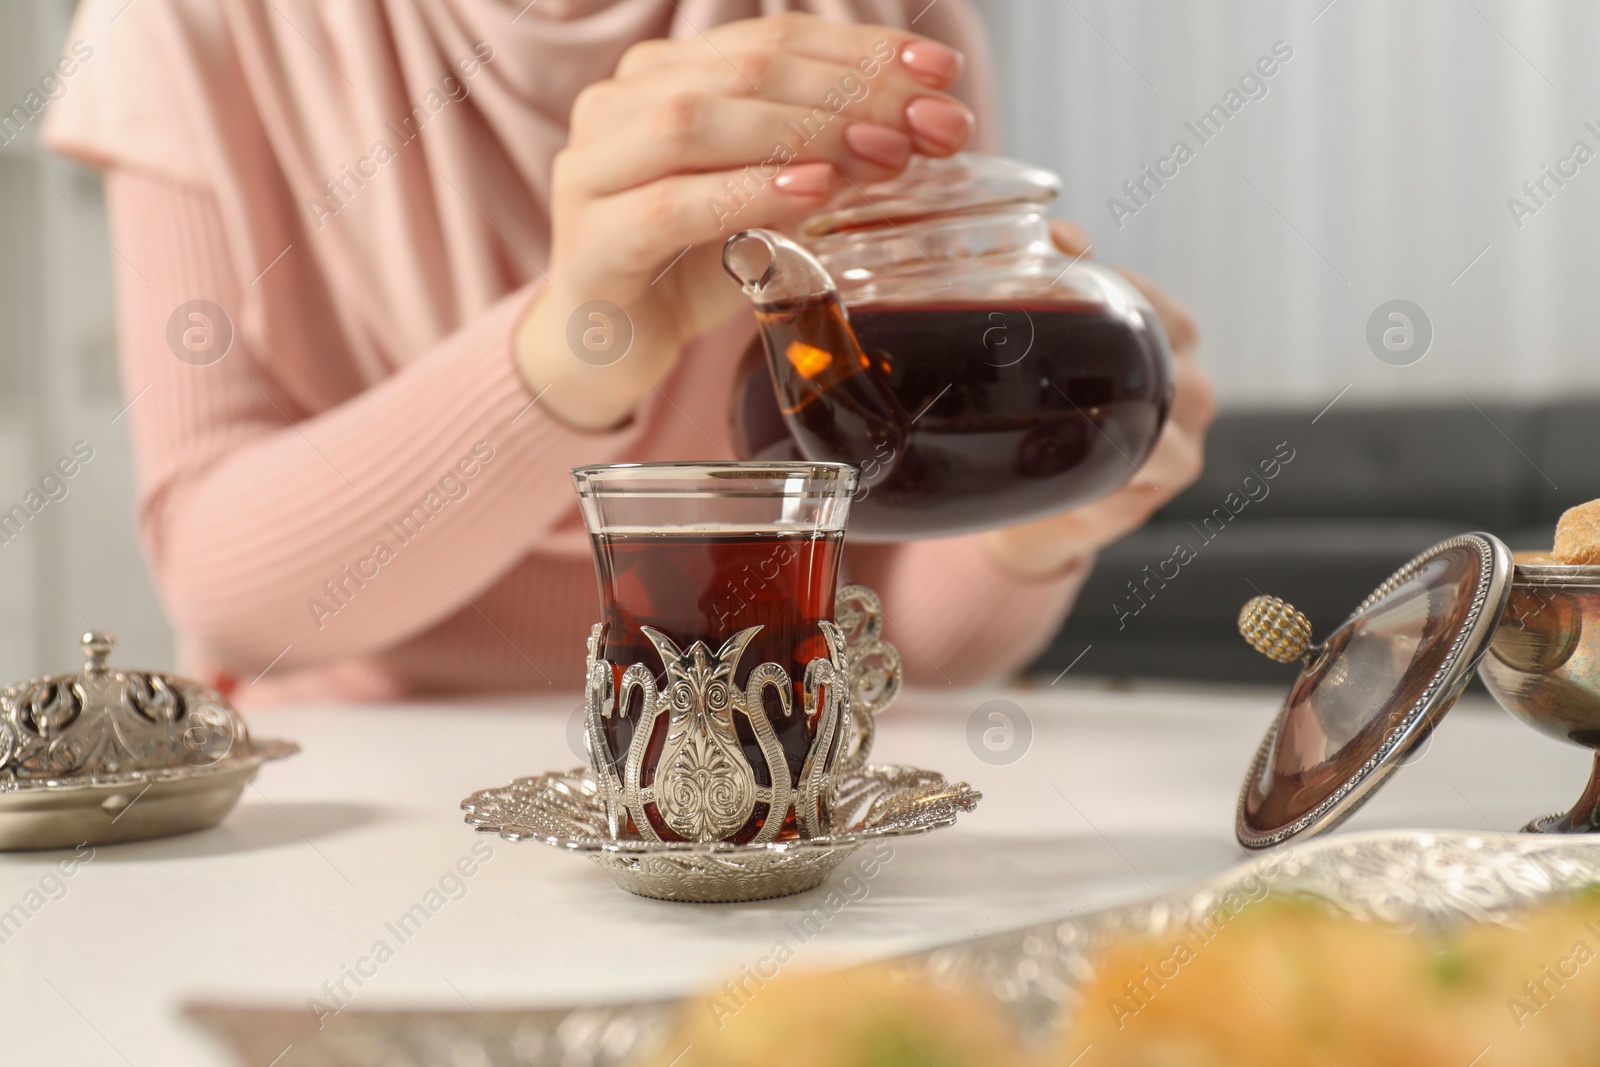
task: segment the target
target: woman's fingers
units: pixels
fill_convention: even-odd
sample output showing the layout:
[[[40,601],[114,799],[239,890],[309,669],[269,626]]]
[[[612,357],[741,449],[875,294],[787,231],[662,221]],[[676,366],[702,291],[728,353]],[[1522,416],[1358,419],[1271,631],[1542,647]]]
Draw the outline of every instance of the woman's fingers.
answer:
[[[757,99],[800,107],[816,121],[858,121],[913,131],[908,124],[908,110],[913,102],[925,97],[943,102],[965,113],[965,107],[947,94],[926,86],[896,67],[884,69],[868,79],[853,66],[789,55],[755,54],[734,58],[732,63],[683,62],[657,68],[635,77],[594,83],[579,96],[571,119],[573,147],[608,135],[664,101],[686,94]]]
[[[608,249],[609,255],[601,257],[607,270],[635,281],[652,279],[676,257],[692,246],[723,240],[737,230],[754,227],[784,228],[820,207],[834,191],[837,174],[829,163],[817,162],[774,168],[769,178],[752,169],[672,176],[589,202],[584,211],[587,217],[574,237],[596,249]]]
[[[1215,393],[1210,379],[1194,355],[1199,339],[1198,328],[1192,315],[1151,280],[1131,270],[1118,269],[1143,294],[1155,310],[1167,335],[1174,356],[1175,394],[1170,420],[1201,440],[1216,413]]]
[[[942,91],[961,73],[960,53],[912,33],[882,27],[850,25],[797,14],[729,23],[692,38],[643,42],[627,51],[611,80],[585,89],[571,115],[571,141],[555,162],[555,196],[567,215],[580,214],[589,221],[562,228],[557,253],[585,247],[607,249],[598,259],[632,282],[694,245],[720,240],[739,227],[790,225],[825,202],[836,182],[867,183],[899,173],[915,152],[943,157],[964,148],[974,122],[969,110]]]
[[[680,39],[654,39],[637,44],[626,50],[616,69],[616,77],[627,78],[649,70],[693,59],[735,65],[732,57],[759,54],[800,55],[855,67],[864,74],[874,74],[892,62],[930,87],[944,88],[954,81],[961,71],[962,59],[957,51],[917,34],[878,25],[841,23],[796,12],[774,16],[726,23],[694,36]]]
[[[1119,272],[1145,296],[1155,310],[1162,324],[1174,353],[1187,353],[1197,347],[1199,337],[1197,324],[1191,314],[1151,280],[1136,272],[1125,268],[1118,268]]]
[[[772,178],[779,169],[793,163],[830,162],[854,182],[878,181],[903,169],[915,148],[926,140],[890,126],[852,122],[825,111],[750,99],[681,93],[616,128],[612,135],[565,152],[563,179],[576,179],[590,195],[607,195],[669,175],[703,171],[740,170]],[[959,139],[942,147],[939,154],[951,154],[964,144],[970,116],[961,108],[956,114],[963,122],[948,127]]]
[[[1169,415],[1169,422],[1177,425],[1193,436],[1203,439],[1206,430],[1212,422],[1216,413],[1215,391],[1209,376],[1194,355],[1185,353],[1174,355],[1175,386],[1172,409]]]
[[[1203,470],[1205,434],[1215,414],[1214,392],[1208,376],[1193,355],[1181,354],[1174,357],[1175,382],[1173,404],[1158,441],[1132,485],[1153,488],[1158,497],[1152,511],[1194,482]]]
[[[1092,247],[1092,243],[1086,231],[1074,223],[1067,220],[1051,219],[1050,226],[1053,239],[1058,249],[1070,256],[1088,258]]]
[[[1190,485],[1198,478],[1203,466],[1203,453],[1200,439],[1174,420],[1164,426],[1155,447],[1131,485],[1151,490],[1155,497],[1154,505],[1158,507]]]

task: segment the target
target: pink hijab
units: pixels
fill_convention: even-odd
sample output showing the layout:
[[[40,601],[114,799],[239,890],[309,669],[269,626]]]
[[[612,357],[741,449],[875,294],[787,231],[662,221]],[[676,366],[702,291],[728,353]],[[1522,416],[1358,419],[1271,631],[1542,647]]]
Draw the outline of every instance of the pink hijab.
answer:
[[[549,249],[549,177],[552,158],[566,142],[566,119],[580,89],[609,75],[628,46],[650,37],[688,37],[719,23],[796,9],[836,19],[906,26],[964,49],[972,71],[987,71],[981,25],[965,0],[592,0],[83,0],[70,37],[92,49],[52,108],[45,134],[50,147],[96,166],[142,168],[209,191],[217,204],[243,291],[238,324],[253,350],[309,412],[323,410],[374,385],[503,296],[543,274]],[[956,89],[984,118],[993,111],[981,74]],[[272,271],[279,257],[300,256],[295,270]]]

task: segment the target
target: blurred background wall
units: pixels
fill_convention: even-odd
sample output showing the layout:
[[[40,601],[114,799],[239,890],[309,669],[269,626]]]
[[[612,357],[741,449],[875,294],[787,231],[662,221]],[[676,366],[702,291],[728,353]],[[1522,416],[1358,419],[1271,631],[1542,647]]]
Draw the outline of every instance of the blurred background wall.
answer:
[[[1518,227],[1506,203],[1514,195],[1537,207],[1520,188],[1583,142],[1600,154],[1600,87],[1600,5],[1531,0],[992,0],[982,5],[991,22],[1008,110],[1006,150],[1064,175],[1063,211],[1090,229],[1098,256],[1151,273],[1191,305],[1204,325],[1206,359],[1226,405],[1325,404],[1350,383],[1347,400],[1387,401],[1549,395],[1600,388],[1591,295],[1600,263],[1600,157],[1581,167]],[[1375,359],[1364,341],[1365,322],[1377,305],[1397,297],[1420,304],[1436,327],[1432,351],[1416,365],[1398,369]],[[1187,129],[1280,40],[1294,53],[1266,83],[1266,97],[1247,102],[1206,145]],[[1194,158],[1119,226],[1106,205],[1147,163],[1153,167],[1181,137],[1195,149]]]
[[[77,636],[90,625],[114,632],[131,662],[144,666],[170,666],[174,660],[170,635],[133,538],[131,461],[116,372],[108,233],[97,175],[42,154],[36,144],[38,117],[16,132],[0,132],[0,264],[0,512],[18,503],[78,440],[93,450],[93,458],[67,481],[67,496],[47,504],[16,536],[0,544],[0,684],[77,665]],[[72,0],[5,0],[0,3],[0,112],[9,112],[38,86],[66,41]]]
[[[1568,165],[1575,172],[1531,198],[1521,187],[1572,158],[1577,140],[1600,154],[1599,5],[1545,0],[979,0],[992,30],[1006,113],[1006,151],[1064,175],[1061,211],[1089,229],[1097,256],[1156,276],[1195,311],[1204,329],[1204,353],[1225,411],[1319,410],[1337,398],[1340,407],[1533,403],[1600,393],[1591,292],[1600,255],[1600,159]],[[95,176],[38,153],[37,120],[0,148],[0,510],[11,507],[80,439],[95,457],[19,536],[0,546],[0,680],[72,665],[76,635],[89,623],[114,630],[135,663],[170,665],[172,643],[132,538],[130,464],[115,371],[107,230]],[[0,109],[8,110],[38,84],[66,37],[71,0],[5,0],[0,6]],[[1415,302],[1435,333],[1426,358],[1404,367],[1378,360],[1365,340],[1369,315],[1392,298]],[[1498,419],[1467,426],[1512,467],[1537,449]],[[1189,126],[1234,90],[1240,105],[1204,143]],[[1182,139],[1194,153],[1159,188],[1145,177]],[[1278,47],[1273,75],[1242,86],[1239,80]],[[1529,208],[1514,219],[1506,201],[1515,196]],[[1142,180],[1145,194],[1131,198],[1123,183]]]

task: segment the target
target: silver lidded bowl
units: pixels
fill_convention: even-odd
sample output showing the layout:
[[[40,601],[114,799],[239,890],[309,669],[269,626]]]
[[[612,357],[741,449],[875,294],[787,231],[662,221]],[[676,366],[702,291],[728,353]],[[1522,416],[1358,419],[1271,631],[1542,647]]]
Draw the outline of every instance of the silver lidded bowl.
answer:
[[[253,740],[242,717],[218,691],[187,679],[163,673],[112,669],[106,663],[115,646],[112,636],[91,630],[80,639],[86,661],[80,672],[31,679],[0,691],[0,851],[62,848],[149,839],[215,826],[230,811],[263,762],[295,754],[299,747],[291,742]]]
[[[1565,833],[1600,831],[1600,566],[1518,561],[1514,568],[1510,596],[1478,672],[1493,695],[1514,717],[1548,736],[1596,750],[1594,771],[1581,798],[1570,811],[1533,820],[1525,829],[1530,832]]]
[[[1236,835],[1247,848],[1267,848],[1293,837],[1326,832],[1350,815],[1417,751],[1451,707],[1475,671],[1511,715],[1543,734],[1596,751],[1594,769],[1584,793],[1569,812],[1534,819],[1523,831],[1548,834],[1600,832],[1600,565],[1559,564],[1531,554],[1515,558],[1507,546],[1490,533],[1468,533],[1433,546],[1403,566],[1320,644],[1313,643],[1311,622],[1291,605],[1271,596],[1257,596],[1243,607],[1238,626],[1250,645],[1276,661],[1304,665],[1248,773],[1236,813]]]

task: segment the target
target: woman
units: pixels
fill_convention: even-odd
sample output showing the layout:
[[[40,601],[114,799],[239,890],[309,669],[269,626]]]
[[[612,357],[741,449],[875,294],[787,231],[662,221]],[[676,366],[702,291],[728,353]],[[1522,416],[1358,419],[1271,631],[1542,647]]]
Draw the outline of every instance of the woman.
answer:
[[[84,0],[73,31],[81,61],[46,130],[53,148],[104,169],[116,262],[123,375],[137,460],[141,540],[191,669],[237,689],[237,699],[389,699],[409,694],[580,686],[584,636],[597,614],[594,577],[567,469],[582,463],[727,457],[730,372],[753,331],[747,305],[717,264],[729,220],[706,208],[746,166],[768,159],[787,122],[876,55],[870,88],[737,211],[737,226],[789,227],[848,182],[863,184],[898,174],[913,153],[945,157],[994,129],[980,25],[963,0],[336,0]],[[1042,648],[1068,609],[1097,548],[1132,528],[1197,475],[1211,392],[1191,357],[1195,334],[1186,316],[1146,284],[1175,344],[1180,384],[1174,416],[1144,473],[1115,495],[1071,514],[979,537],[848,550],[848,572],[881,592],[912,681],[955,684],[1017,668]],[[577,358],[567,336],[575,311],[597,299],[625,307],[635,334],[627,357],[605,367]],[[1063,227],[1058,237],[1077,253],[1083,240]]]

